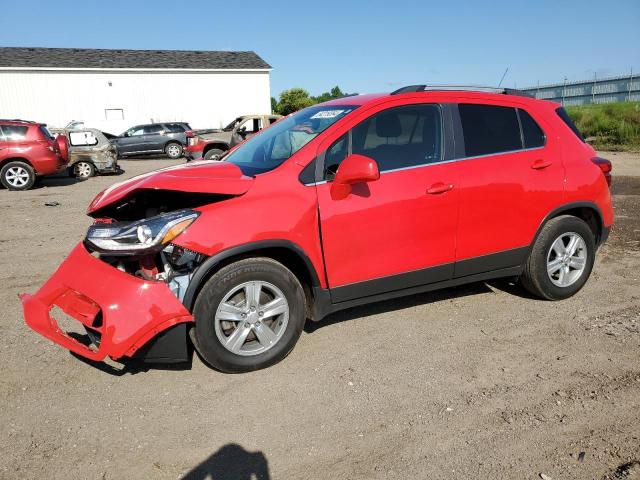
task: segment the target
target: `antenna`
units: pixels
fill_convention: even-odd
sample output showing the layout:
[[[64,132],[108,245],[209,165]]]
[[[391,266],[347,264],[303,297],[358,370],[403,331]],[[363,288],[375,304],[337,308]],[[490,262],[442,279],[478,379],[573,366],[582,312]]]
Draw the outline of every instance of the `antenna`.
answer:
[[[507,67],[504,72],[502,76],[498,85],[498,87],[500,87],[502,83],[508,72],[509,68],[510,67]]]

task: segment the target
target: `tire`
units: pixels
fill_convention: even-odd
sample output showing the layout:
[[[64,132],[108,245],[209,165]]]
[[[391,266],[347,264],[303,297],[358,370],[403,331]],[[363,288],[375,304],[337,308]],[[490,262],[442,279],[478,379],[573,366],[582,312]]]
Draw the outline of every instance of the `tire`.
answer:
[[[176,159],[181,157],[183,153],[183,148],[181,144],[176,142],[169,142],[165,147],[165,153],[168,157],[172,159]]]
[[[36,180],[35,170],[27,163],[22,161],[10,161],[1,168],[0,173],[0,181],[4,187],[9,190],[20,191],[32,188]]]
[[[535,241],[530,253],[523,273],[520,278],[522,285],[533,295],[549,300],[561,300],[571,297],[581,289],[589,278],[594,263],[596,250],[594,234],[586,222],[579,218],[568,215],[563,215],[549,220],[543,227]]]
[[[301,334],[306,319],[305,298],[301,284],[291,271],[278,262],[268,258],[249,258],[228,265],[213,275],[206,283],[198,295],[193,310],[196,340],[194,345],[203,359],[215,369],[229,373],[249,372],[270,366],[284,359],[294,347]],[[260,291],[256,309],[246,303],[247,291],[250,297]],[[271,302],[273,315],[268,315],[269,311],[260,308]],[[233,316],[234,320],[224,320]],[[257,284],[262,288],[256,289]]]
[[[95,166],[90,162],[83,161],[79,161],[72,166],[72,175],[80,181],[86,180],[94,176],[96,172]]]
[[[221,149],[217,149],[215,148],[207,151],[203,158],[206,160],[219,160],[219,158],[225,151]]]

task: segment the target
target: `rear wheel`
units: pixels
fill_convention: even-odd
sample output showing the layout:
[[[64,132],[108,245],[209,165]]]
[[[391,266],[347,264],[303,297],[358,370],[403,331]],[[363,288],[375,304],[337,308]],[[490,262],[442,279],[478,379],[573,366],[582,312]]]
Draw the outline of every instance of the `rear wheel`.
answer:
[[[300,335],[305,321],[305,301],[302,287],[296,277],[282,264],[267,258],[249,258],[226,266],[209,279],[197,297],[193,312],[195,323],[196,348],[202,357],[213,367],[224,372],[235,373],[251,371],[267,367],[281,361],[292,350]]]
[[[209,160],[219,160],[224,153],[224,150],[214,148],[207,151],[204,156],[204,159]]]
[[[175,159],[181,157],[183,152],[183,148],[181,144],[174,142],[168,144],[165,148],[165,152],[170,158]]]
[[[95,166],[91,162],[81,161],[73,164],[73,175],[79,180],[85,180],[95,175]]]
[[[0,181],[4,187],[10,190],[25,190],[29,189],[34,185],[36,178],[35,172],[31,166],[25,162],[19,161],[11,161],[4,165],[0,171]]]
[[[584,285],[588,279],[592,269],[595,257],[595,239],[592,230],[582,219],[573,216],[565,215],[551,219],[546,223],[535,242],[521,278],[522,285],[534,295],[550,300],[559,300],[567,298],[578,292]]]

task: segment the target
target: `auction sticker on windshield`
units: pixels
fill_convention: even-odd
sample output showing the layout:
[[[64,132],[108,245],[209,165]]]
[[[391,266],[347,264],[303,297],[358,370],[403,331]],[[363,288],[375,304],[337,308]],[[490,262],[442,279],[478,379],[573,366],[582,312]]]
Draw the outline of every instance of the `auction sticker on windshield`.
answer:
[[[316,113],[312,116],[311,115],[310,119],[322,119],[333,118],[338,116],[344,112],[346,110],[324,110]]]

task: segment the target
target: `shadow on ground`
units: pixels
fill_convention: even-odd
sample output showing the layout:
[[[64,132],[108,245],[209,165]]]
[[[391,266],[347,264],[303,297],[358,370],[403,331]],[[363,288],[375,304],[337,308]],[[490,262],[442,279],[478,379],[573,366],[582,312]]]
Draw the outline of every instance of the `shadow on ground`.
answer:
[[[227,444],[191,470],[182,477],[183,480],[266,480],[270,479],[267,459],[261,451],[254,452],[249,452],[239,445],[235,444]]]

